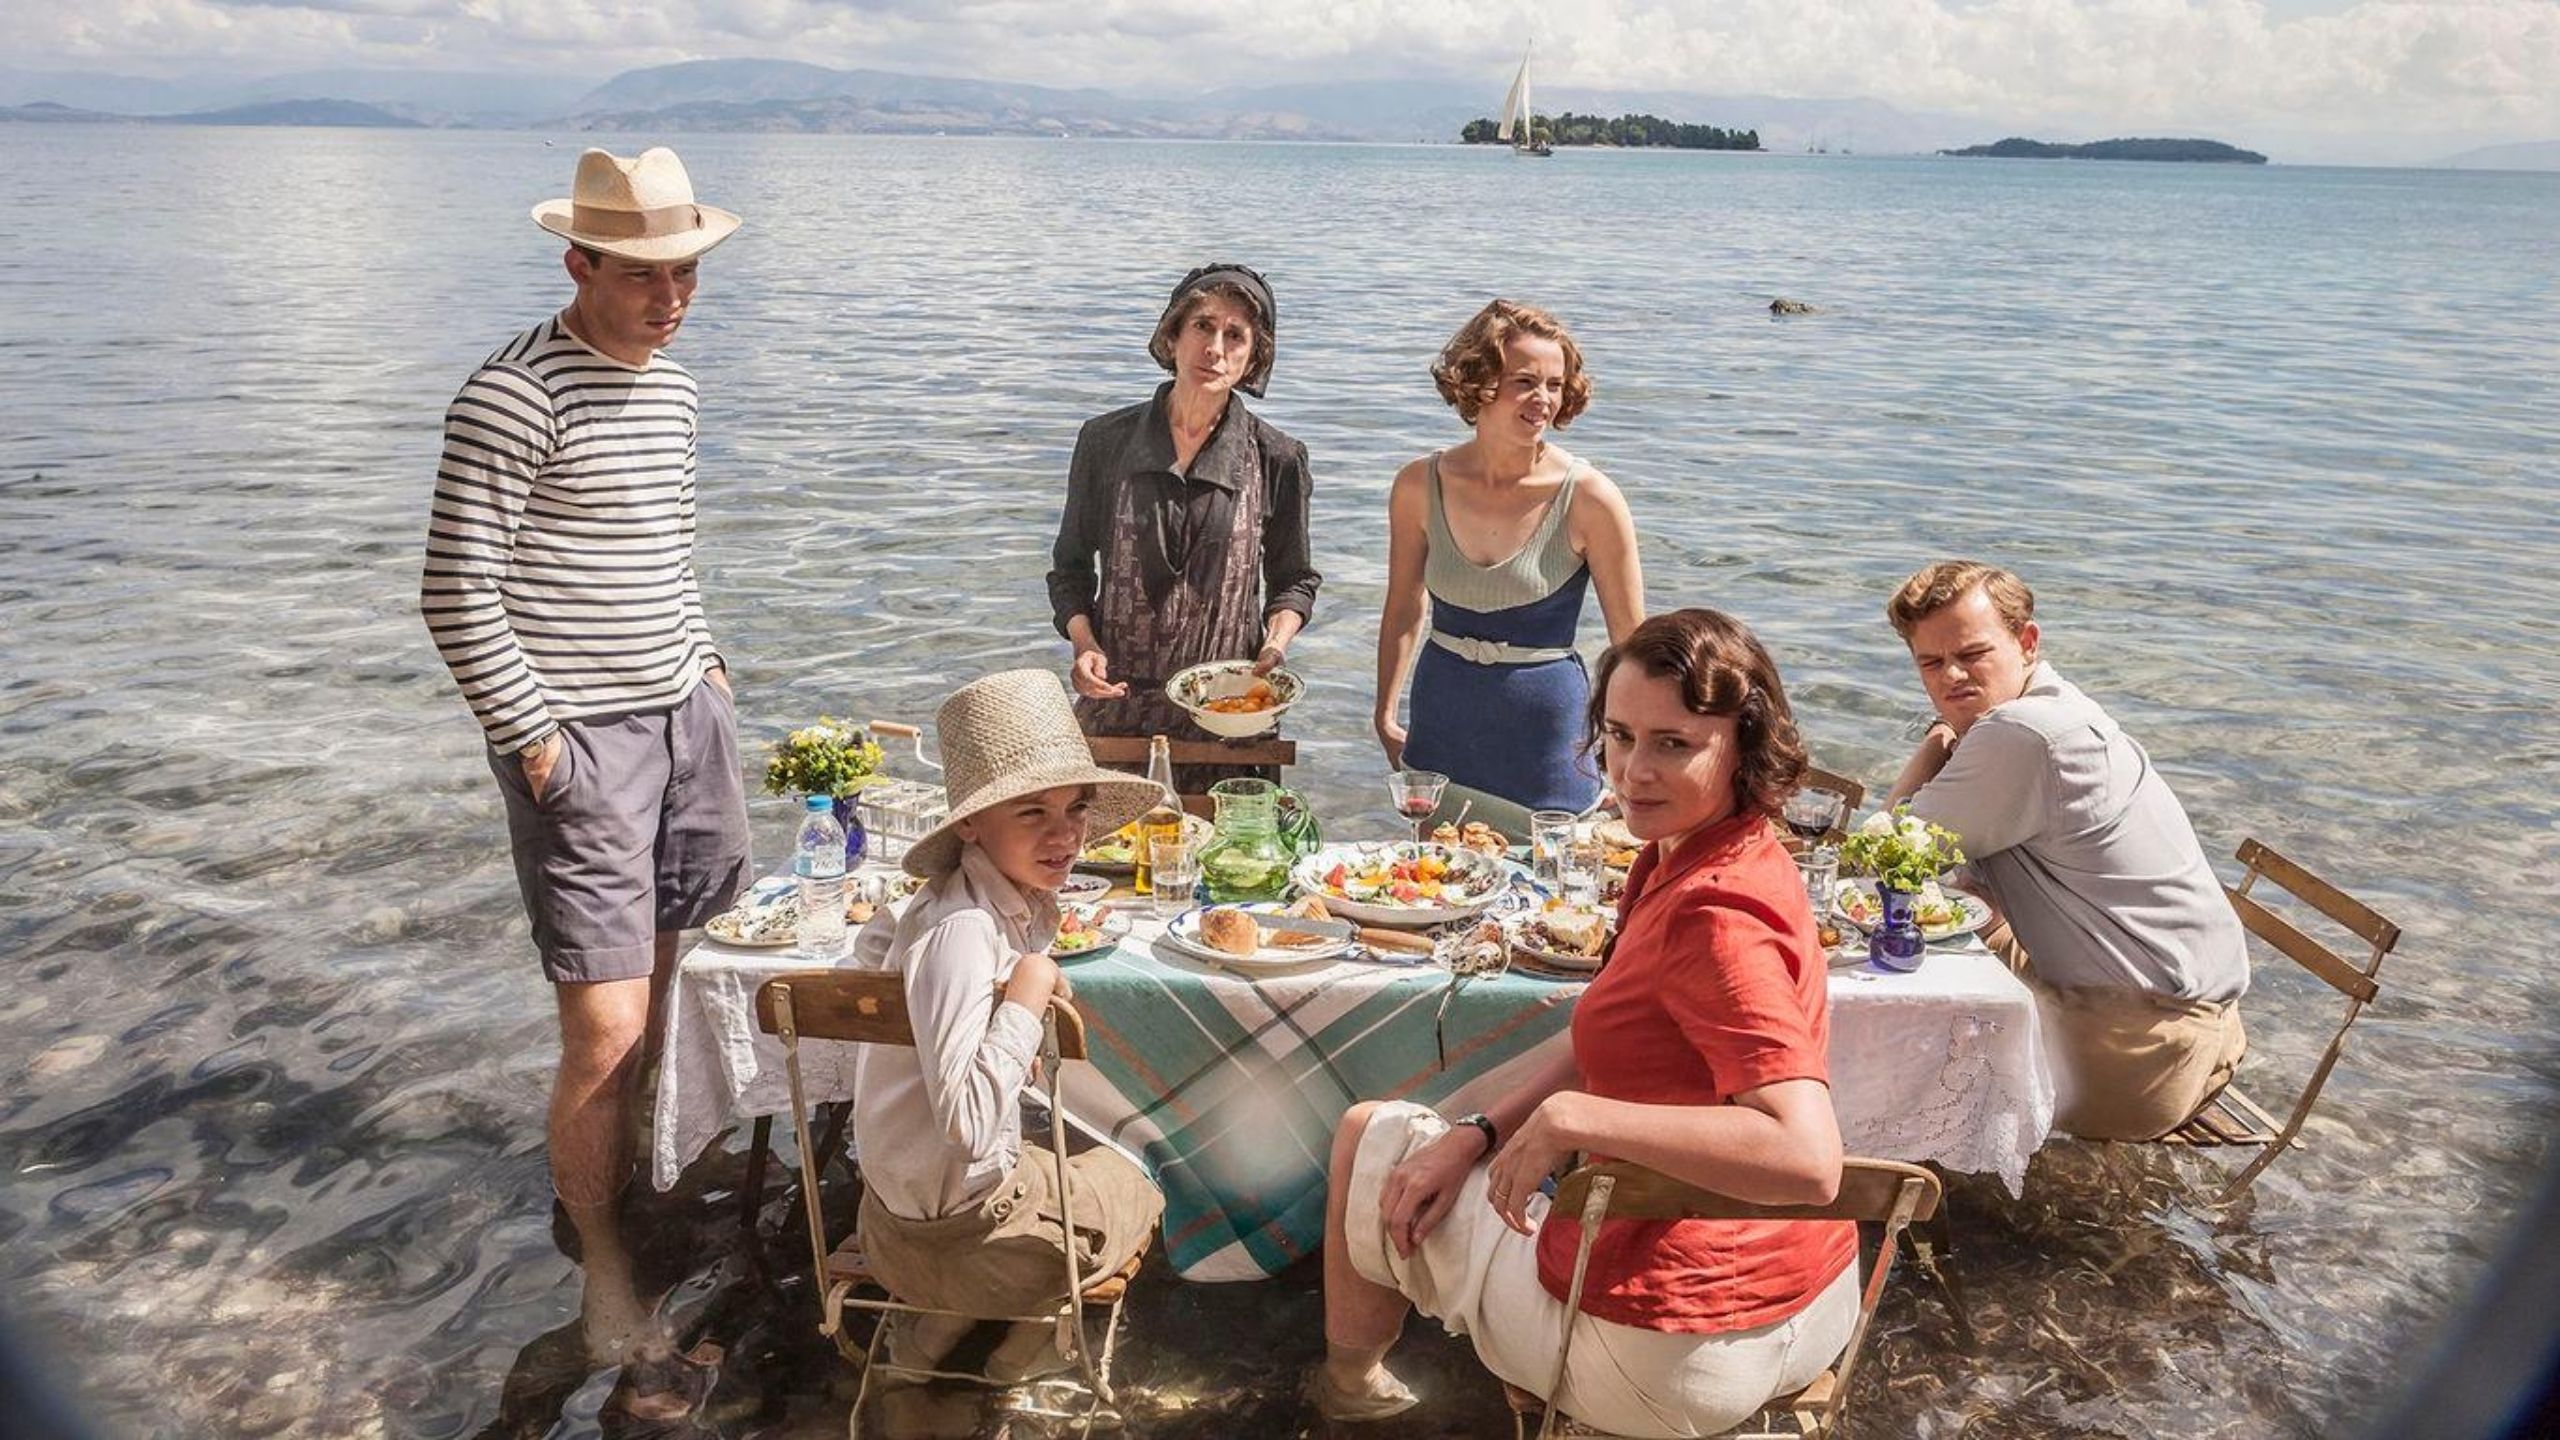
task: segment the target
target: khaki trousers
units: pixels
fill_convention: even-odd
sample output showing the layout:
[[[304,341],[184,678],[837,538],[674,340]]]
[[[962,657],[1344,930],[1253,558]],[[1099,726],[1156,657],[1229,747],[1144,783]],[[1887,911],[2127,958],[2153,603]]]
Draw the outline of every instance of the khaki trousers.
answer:
[[[1162,1214],[1162,1196],[1145,1173],[1117,1152],[1101,1146],[1070,1158],[1076,1215],[1070,1226],[1057,1199],[1053,1153],[1026,1143],[1013,1174],[976,1208],[928,1221],[896,1216],[866,1190],[857,1221],[862,1248],[874,1276],[900,1301],[989,1319],[1037,1315],[1066,1297],[1066,1245],[1076,1244],[1080,1276],[1088,1283],[1121,1267],[1147,1244]]]
[[[2003,922],[1985,935],[1986,943],[2029,983],[2036,996],[2044,1038],[2057,1085],[2056,1130],[2089,1140],[2153,1140],[2182,1124],[2232,1080],[2246,1052],[2246,1037],[2237,1001],[2201,1002],[2136,990],[2049,986],[2036,976],[2030,959]]]

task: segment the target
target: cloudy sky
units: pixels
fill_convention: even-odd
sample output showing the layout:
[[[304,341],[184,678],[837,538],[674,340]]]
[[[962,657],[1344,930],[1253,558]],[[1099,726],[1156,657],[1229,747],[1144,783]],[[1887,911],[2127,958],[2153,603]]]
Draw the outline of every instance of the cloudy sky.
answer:
[[[2560,139],[2560,0],[1279,0],[629,0],[79,0],[0,6],[0,48],[22,67],[166,75],[215,67],[255,72],[356,65],[535,71],[601,78],[628,67],[702,57],[762,56],[1149,94],[1298,79],[1474,76],[1505,71],[1524,40],[1537,41],[1543,83],[1828,98],[1868,96],[1906,107],[2113,133],[2156,131],[2305,135],[2400,132],[2484,139]]]

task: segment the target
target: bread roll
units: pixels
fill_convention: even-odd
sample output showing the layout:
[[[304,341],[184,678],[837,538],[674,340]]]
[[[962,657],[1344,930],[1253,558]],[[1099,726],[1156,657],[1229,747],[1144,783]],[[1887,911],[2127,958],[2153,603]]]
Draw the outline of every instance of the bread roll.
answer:
[[[1261,948],[1258,929],[1250,917],[1240,910],[1230,907],[1217,907],[1204,912],[1199,922],[1201,937],[1211,947],[1236,955],[1252,955]]]

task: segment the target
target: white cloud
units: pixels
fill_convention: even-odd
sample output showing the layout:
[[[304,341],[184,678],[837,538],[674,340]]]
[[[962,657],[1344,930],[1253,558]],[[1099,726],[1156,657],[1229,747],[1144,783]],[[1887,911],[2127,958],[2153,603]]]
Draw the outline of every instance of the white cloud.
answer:
[[[1533,36],[1547,85],[1885,99],[1899,105],[2109,131],[2219,128],[2245,140],[2251,126],[2294,132],[2389,130],[2560,136],[2560,5],[2547,0],[2331,0],[2285,0],[2281,13],[2259,0],[1432,0],[1338,0],[1242,6],[1206,0],[679,0],[647,6],[588,0],[89,0],[79,5],[10,5],[0,17],[0,42],[24,67],[169,70],[217,65],[278,69],[363,64],[561,71],[603,76],[626,67],[694,58],[760,56],[1153,93],[1291,80],[1500,75]]]

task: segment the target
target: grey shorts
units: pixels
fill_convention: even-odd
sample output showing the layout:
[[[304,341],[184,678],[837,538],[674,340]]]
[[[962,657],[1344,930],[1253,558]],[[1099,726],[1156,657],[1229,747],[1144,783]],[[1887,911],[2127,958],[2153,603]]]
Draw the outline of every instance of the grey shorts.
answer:
[[[541,798],[533,797],[518,755],[491,750],[488,761],[504,795],[515,869],[545,974],[553,983],[586,983],[650,977],[654,969],[656,933],[697,927],[729,906],[753,876],[733,701],[707,679],[675,708],[563,722],[564,747]]]

